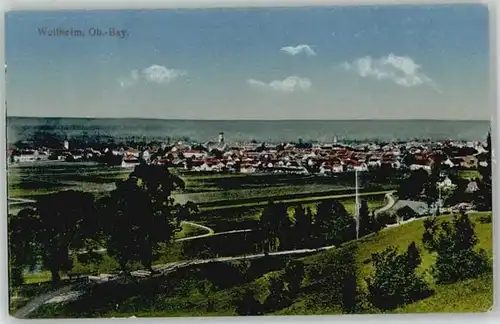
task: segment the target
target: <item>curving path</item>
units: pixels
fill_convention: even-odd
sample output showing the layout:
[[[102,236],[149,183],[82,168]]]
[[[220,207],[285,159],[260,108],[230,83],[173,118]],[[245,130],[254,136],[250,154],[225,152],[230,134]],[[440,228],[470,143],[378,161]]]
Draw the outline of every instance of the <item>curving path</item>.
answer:
[[[35,203],[36,201],[31,199],[17,198],[8,198],[7,200],[9,205],[23,204],[28,203]]]
[[[375,211],[374,214],[376,216],[381,213],[386,211],[390,209],[394,206],[395,202],[395,200],[393,194],[395,192],[390,192],[385,195],[385,197],[387,200],[387,204],[384,206]]]
[[[38,309],[42,305],[46,302],[55,297],[60,296],[69,292],[74,288],[74,285],[69,285],[58,289],[38,296],[29,302],[24,306],[18,309],[11,315],[17,318],[25,318],[31,313]]]
[[[153,266],[154,271],[158,271],[158,275],[165,275],[170,272],[183,268],[191,266],[217,262],[222,262],[242,260],[249,260],[262,258],[266,255],[260,252],[259,254],[255,254],[231,257],[222,257],[207,259],[198,259],[185,261],[181,261],[173,263]],[[14,312],[13,316],[20,319],[25,318],[30,314],[35,311],[45,303],[50,300],[60,296],[71,292],[75,285],[69,285],[52,292],[40,295],[23,307]],[[270,256],[304,254],[328,250],[336,247],[332,245],[330,246],[326,246],[315,249],[300,249],[284,251],[272,252],[268,254]]]

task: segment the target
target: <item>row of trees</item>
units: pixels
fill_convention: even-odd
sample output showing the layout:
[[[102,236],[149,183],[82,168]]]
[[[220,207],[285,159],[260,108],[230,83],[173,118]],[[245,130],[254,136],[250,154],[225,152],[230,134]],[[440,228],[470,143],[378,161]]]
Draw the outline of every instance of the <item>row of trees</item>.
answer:
[[[77,191],[64,191],[42,197],[36,202],[34,207],[21,210],[16,216],[9,216],[9,237],[11,276],[13,284],[22,284],[22,273],[25,268],[41,266],[51,272],[53,282],[59,281],[61,272],[71,271],[75,259],[84,264],[98,262],[102,259],[102,248],[107,249],[107,254],[117,260],[122,270],[126,271],[130,262],[140,262],[145,268],[150,269],[163,245],[169,244],[180,229],[180,222],[196,211],[196,207],[191,203],[183,205],[175,204],[171,196],[172,189],[185,186],[181,179],[172,174],[164,167],[144,164],[136,167],[126,180],[117,183],[117,188],[108,195],[96,200],[91,194]]]
[[[356,238],[356,221],[354,217],[348,213],[343,204],[338,200],[322,201],[318,206],[315,213],[309,208],[305,208],[300,204],[294,208],[293,218],[289,216],[287,205],[271,202],[264,208],[257,225],[257,230],[260,236],[261,248],[264,254],[286,248],[309,247],[322,246],[327,244],[338,245]],[[359,212],[359,237],[378,231],[382,226],[375,217],[369,210],[367,201],[363,200],[360,205]]]

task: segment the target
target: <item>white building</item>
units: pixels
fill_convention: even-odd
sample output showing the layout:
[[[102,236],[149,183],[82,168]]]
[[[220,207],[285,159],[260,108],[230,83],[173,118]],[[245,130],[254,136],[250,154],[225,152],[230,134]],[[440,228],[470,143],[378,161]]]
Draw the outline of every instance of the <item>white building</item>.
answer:
[[[202,158],[206,156],[207,154],[206,152],[194,150],[189,150],[184,152],[183,153],[184,157],[187,158]]]
[[[149,151],[150,150],[144,150],[146,151],[142,152],[142,159],[146,162],[150,162],[151,155]]]
[[[354,166],[353,165],[353,170],[356,171],[360,172],[364,172],[368,171],[368,166],[364,163],[362,163],[362,164]]]
[[[123,168],[133,168],[141,163],[138,162],[140,161],[134,160],[123,160],[121,166]]]

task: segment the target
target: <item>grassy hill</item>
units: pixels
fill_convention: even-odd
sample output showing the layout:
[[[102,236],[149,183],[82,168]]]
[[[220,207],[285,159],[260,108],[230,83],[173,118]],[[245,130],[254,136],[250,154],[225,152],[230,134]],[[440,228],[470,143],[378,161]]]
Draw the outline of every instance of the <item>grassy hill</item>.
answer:
[[[269,279],[276,274],[282,272],[288,257],[273,257],[268,259],[259,259],[246,264],[240,262],[216,263],[179,270],[168,277],[124,286],[116,286],[102,287],[86,298],[66,305],[45,305],[35,313],[32,317],[103,317],[154,316],[158,317],[171,316],[221,316],[236,315],[236,304],[244,289],[251,289],[258,300],[263,301],[269,293]],[[356,245],[356,262],[359,269],[357,282],[363,290],[364,278],[370,275],[372,270],[371,259],[372,253],[379,252],[391,245],[404,249],[414,240],[422,253],[422,264],[419,270],[435,290],[434,294],[427,298],[392,311],[396,313],[431,312],[477,312],[489,310],[493,302],[493,273],[486,274],[479,278],[448,285],[438,285],[434,283],[428,271],[434,262],[435,255],[428,253],[422,246],[423,220],[417,220],[398,227],[386,229],[380,232],[346,244],[346,246]],[[337,314],[341,313],[339,305],[334,303],[321,305],[315,301],[331,294],[330,287],[318,285],[318,279],[312,269],[327,268],[331,259],[340,250],[330,250],[299,258],[305,265],[306,275],[299,295],[290,302],[287,307],[265,315],[276,315]],[[479,240],[478,248],[484,248],[491,258],[493,256],[492,235],[492,224],[481,220],[492,213],[476,213],[471,215]],[[440,221],[451,220],[451,216],[441,216]],[[214,300],[213,309],[208,310],[207,305]],[[381,312],[370,307],[366,312]],[[208,282],[212,288],[206,289]]]
[[[488,310],[493,305],[493,281],[492,274],[487,274],[479,278],[448,285],[436,285],[428,272],[435,261],[435,254],[431,254],[424,249],[421,241],[424,228],[422,220],[417,220],[398,227],[386,229],[377,234],[362,238],[356,242],[347,243],[357,245],[357,259],[359,274],[358,282],[366,289],[366,284],[363,279],[369,276],[372,272],[371,254],[382,251],[389,246],[397,246],[402,252],[413,240],[417,245],[422,255],[422,263],[419,270],[435,290],[435,294],[428,298],[405,306],[394,311],[396,313],[429,312],[475,312]],[[473,213],[470,217],[474,224],[479,241],[477,248],[484,248],[490,257],[493,258],[493,240],[492,223],[482,223],[481,218],[492,213]],[[280,314],[298,314],[305,312],[312,314],[325,314],[324,309],[312,310],[304,301],[312,298],[311,294],[320,293],[320,291],[314,291],[309,294],[298,299],[289,307],[278,312]],[[335,253],[331,251],[303,258],[302,259],[305,264],[322,266],[328,261],[328,254]],[[441,216],[440,221],[451,220],[453,216]]]

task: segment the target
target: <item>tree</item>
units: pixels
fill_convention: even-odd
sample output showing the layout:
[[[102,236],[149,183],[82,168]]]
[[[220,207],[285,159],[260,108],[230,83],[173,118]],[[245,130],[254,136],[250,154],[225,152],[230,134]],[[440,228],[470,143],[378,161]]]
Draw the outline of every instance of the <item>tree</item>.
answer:
[[[358,271],[356,259],[356,251],[357,247],[354,245],[348,245],[325,256],[326,258],[322,264],[315,264],[308,267],[308,277],[311,282],[310,287],[314,289],[315,293],[311,298],[309,307],[318,307],[323,308],[327,307],[340,306],[344,313],[354,313],[357,308],[359,292],[357,288],[357,283]]]
[[[31,208],[24,208],[16,215],[9,215],[8,224],[9,266],[9,281],[12,286],[17,286],[23,284],[24,280],[23,275],[23,271],[25,267],[34,268],[39,262],[39,257],[41,256],[40,245],[35,242],[35,234],[39,229],[39,220],[35,210]]]
[[[438,224],[434,221],[428,221],[424,223],[424,231],[422,240],[426,249],[433,252],[437,252],[437,259],[432,271],[438,283],[451,283],[470,278],[474,278],[487,271],[492,268],[488,257],[483,249],[476,251],[475,247],[478,241],[474,228],[474,224],[470,220],[467,214],[464,213],[459,216],[454,216],[452,224],[445,222]]]
[[[374,271],[373,277],[366,279],[368,286],[370,302],[380,309],[388,310],[428,296],[431,292],[430,288],[423,278],[417,275],[416,271],[421,261],[420,254],[414,242],[412,242],[405,253],[399,254],[397,248],[393,247],[386,248],[383,252],[374,254],[372,256]]]
[[[300,289],[302,281],[304,277],[304,266],[302,262],[293,260],[291,260],[286,264],[284,272],[283,279],[287,286],[287,289],[291,297],[293,297],[297,294]]]
[[[313,235],[312,214],[310,209],[304,209],[301,205],[295,206],[294,215],[294,241],[297,245],[302,246],[307,245],[311,240],[311,236]]]
[[[319,243],[323,244],[328,242],[337,245],[352,239],[355,237],[355,221],[353,217],[347,213],[346,209],[340,201],[336,200],[332,201],[325,201],[319,204],[318,206],[314,224],[316,235],[319,239]]]
[[[206,298],[207,302],[207,309],[206,307],[207,312],[211,312],[215,311],[215,301],[213,295],[215,291],[215,287],[213,283],[212,282],[207,280],[203,280],[200,284],[199,289],[200,293]]]
[[[439,181],[442,168],[442,163],[446,157],[442,154],[435,154],[430,174],[424,186],[424,190],[426,197],[427,202],[430,207],[433,204],[438,200],[439,196],[439,191],[437,186]]]
[[[105,228],[108,235],[108,252],[117,259],[122,269],[125,270],[128,261],[139,261],[148,269],[152,271],[151,267],[153,260],[157,257],[162,245],[170,243],[173,239],[176,232],[180,231],[180,221],[189,217],[192,207],[190,203],[184,207],[175,203],[170,194],[175,187],[183,188],[184,184],[181,179],[169,172],[168,168],[162,166],[142,164],[134,169],[128,179],[118,184],[116,189],[112,191],[103,216],[107,220]]]
[[[92,194],[69,190],[44,196],[35,204],[35,208],[22,210],[11,222],[11,248],[12,258],[15,263],[34,266],[40,261],[43,268],[51,272],[53,284],[59,283],[60,277],[60,271],[70,271],[73,265],[73,260],[70,255],[70,251],[78,251],[85,248],[88,253],[93,252],[86,249],[96,236],[99,229],[94,200]]]
[[[358,214],[359,216],[359,237],[361,237],[377,231],[381,228],[380,227],[374,215],[372,214],[370,215],[367,201],[362,199]]]
[[[425,186],[428,182],[429,178],[428,172],[422,169],[420,169],[411,172],[409,177],[402,180],[398,189],[398,196],[401,199],[409,199],[418,200],[424,190]]]
[[[274,276],[269,279],[269,294],[266,299],[264,303],[264,307],[266,311],[272,311],[283,308],[289,301],[288,297],[285,293],[285,288],[283,280],[280,276]]]
[[[285,241],[286,232],[289,228],[290,224],[290,220],[289,220],[286,206],[282,204],[276,204],[271,200],[263,211],[260,217],[258,225],[258,230],[260,237],[262,248],[265,254],[277,250]]]
[[[241,298],[236,305],[236,311],[238,315],[242,316],[263,315],[263,305],[254,297],[254,293],[250,290],[246,289]]]
[[[210,155],[216,158],[217,159],[222,159],[223,157],[223,152],[222,152],[219,150],[215,148],[210,151]]]
[[[485,161],[482,161],[487,165],[480,166],[479,171],[481,175],[481,179],[482,180],[478,181],[479,186],[479,190],[476,197],[475,201],[476,205],[479,210],[491,210],[492,208],[492,158],[491,134],[489,131],[487,138],[487,143],[485,155]]]

